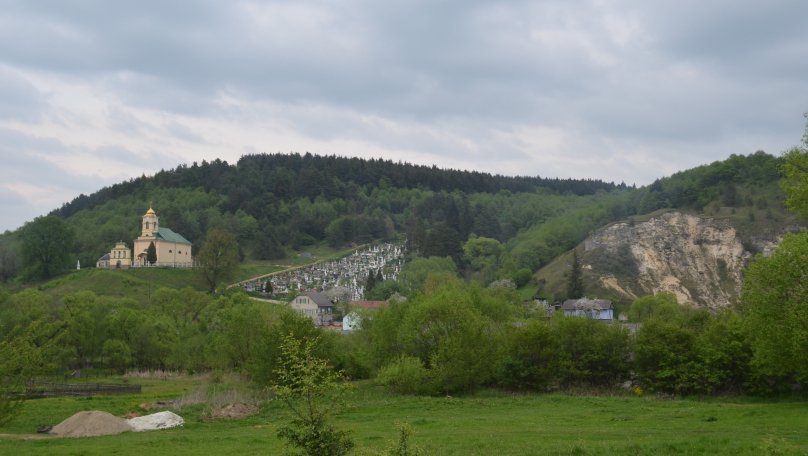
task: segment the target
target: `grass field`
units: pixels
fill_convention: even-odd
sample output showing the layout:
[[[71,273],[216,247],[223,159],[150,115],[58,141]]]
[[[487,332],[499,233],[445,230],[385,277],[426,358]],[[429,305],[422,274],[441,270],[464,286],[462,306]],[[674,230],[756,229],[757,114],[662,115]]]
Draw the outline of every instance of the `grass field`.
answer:
[[[542,395],[513,395],[490,391],[467,397],[428,397],[392,396],[368,383],[360,383],[349,395],[348,400],[334,419],[339,428],[351,430],[357,444],[356,454],[379,454],[397,438],[396,423],[406,422],[414,429],[411,442],[433,455],[505,455],[722,454],[745,455],[778,454],[808,454],[808,403],[796,401],[763,401],[747,399],[669,400],[641,397],[546,394]],[[125,455],[280,454],[285,448],[276,436],[277,429],[290,418],[282,403],[263,401],[259,415],[235,421],[213,421],[205,419],[210,406],[203,404],[186,407],[177,412],[186,419],[186,427],[179,429],[79,439],[49,437],[37,439],[29,435],[40,424],[55,424],[81,410],[103,410],[118,415],[140,410],[139,404],[160,399],[172,399],[206,392],[240,390],[244,394],[258,395],[239,383],[212,383],[199,377],[183,377],[169,380],[150,379],[129,381],[143,384],[143,394],[86,398],[59,398],[30,400],[22,413],[0,431],[0,454],[96,455],[107,454]]]

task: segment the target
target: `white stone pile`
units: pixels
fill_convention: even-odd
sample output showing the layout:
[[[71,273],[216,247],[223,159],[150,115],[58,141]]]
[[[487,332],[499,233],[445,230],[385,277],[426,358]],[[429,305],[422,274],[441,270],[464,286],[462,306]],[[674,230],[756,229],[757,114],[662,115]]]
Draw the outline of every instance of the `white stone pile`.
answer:
[[[128,422],[134,432],[139,432],[180,427],[184,425],[184,419],[180,416],[170,411],[164,411],[148,415],[146,415],[129,419]]]

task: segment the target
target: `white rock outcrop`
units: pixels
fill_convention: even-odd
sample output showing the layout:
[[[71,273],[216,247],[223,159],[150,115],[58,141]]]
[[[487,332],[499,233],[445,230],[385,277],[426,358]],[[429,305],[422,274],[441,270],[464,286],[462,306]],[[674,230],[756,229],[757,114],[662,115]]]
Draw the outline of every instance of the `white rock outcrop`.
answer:
[[[729,306],[736,301],[740,293],[743,269],[751,254],[745,251],[735,229],[727,224],[715,220],[677,212],[671,212],[634,225],[623,223],[614,224],[599,231],[585,241],[584,246],[586,251],[600,248],[607,255],[617,255],[621,252],[629,252],[637,266],[636,284],[641,290],[626,290],[604,271],[597,271],[605,274],[600,279],[601,284],[631,297],[637,295],[664,292],[673,293],[680,302],[713,309]]]

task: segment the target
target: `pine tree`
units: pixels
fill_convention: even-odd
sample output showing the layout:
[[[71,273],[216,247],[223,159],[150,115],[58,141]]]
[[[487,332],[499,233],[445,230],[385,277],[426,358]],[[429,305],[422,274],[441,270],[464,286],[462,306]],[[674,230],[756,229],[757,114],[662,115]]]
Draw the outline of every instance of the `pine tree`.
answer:
[[[584,296],[584,289],[581,265],[576,251],[573,249],[573,261],[567,286],[567,299],[577,299]]]
[[[156,248],[154,242],[151,242],[148,248],[147,249],[147,255],[146,257],[147,261],[150,265],[154,265],[157,261],[157,257]]]

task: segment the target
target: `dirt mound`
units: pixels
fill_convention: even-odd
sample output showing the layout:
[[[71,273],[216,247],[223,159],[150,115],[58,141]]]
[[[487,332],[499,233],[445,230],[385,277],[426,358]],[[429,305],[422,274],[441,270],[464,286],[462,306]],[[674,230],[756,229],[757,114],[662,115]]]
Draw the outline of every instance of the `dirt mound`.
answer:
[[[118,434],[123,432],[132,431],[132,428],[125,419],[117,417],[109,413],[101,411],[83,411],[77,413],[58,424],[51,429],[50,433],[54,435],[69,437],[86,437]]]
[[[252,404],[238,403],[231,404],[228,404],[215,410],[212,415],[212,418],[217,419],[239,419],[259,413],[258,412],[258,407]]]

